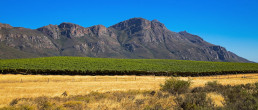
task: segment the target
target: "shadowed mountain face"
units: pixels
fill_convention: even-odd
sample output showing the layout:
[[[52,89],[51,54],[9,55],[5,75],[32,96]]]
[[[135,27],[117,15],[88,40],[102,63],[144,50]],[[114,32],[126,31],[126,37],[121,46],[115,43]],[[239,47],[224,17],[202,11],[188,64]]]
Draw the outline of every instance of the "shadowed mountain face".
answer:
[[[71,23],[62,23],[59,25],[48,25],[34,30],[18,27],[13,27],[7,24],[0,24],[0,58],[27,58],[32,57],[55,56],[79,56],[98,57],[121,58],[144,58],[167,59],[193,60],[204,61],[216,61],[239,62],[251,62],[238,56],[222,47],[208,43],[198,36],[190,34],[185,31],[181,32],[173,32],[167,29],[164,24],[161,23],[157,20],[150,21],[142,18],[133,18],[108,27],[108,28],[102,25],[97,25],[87,28]]]

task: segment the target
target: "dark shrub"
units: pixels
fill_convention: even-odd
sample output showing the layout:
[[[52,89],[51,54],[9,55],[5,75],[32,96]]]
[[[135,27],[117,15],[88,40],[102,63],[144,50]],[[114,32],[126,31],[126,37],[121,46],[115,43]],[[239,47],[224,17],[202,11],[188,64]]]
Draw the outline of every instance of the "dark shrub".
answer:
[[[191,94],[186,94],[185,98],[176,98],[178,105],[179,106],[178,109],[183,108],[185,110],[209,110],[213,108],[214,108],[214,104],[212,103],[211,99],[206,97],[206,93],[189,93]]]
[[[235,86],[224,91],[223,92],[226,97],[226,106],[225,108],[231,109],[248,110],[258,110],[258,98],[255,94],[257,93],[250,92],[256,89],[254,88],[253,88],[248,84],[246,85],[241,85]]]
[[[211,92],[214,91],[219,90],[223,88],[223,85],[219,84],[217,81],[213,81],[211,82],[207,82],[205,85],[205,89]]]
[[[226,87],[220,84],[216,81],[211,81],[213,82],[207,82],[204,87],[197,87],[193,88],[191,92],[193,93],[204,92],[212,92],[223,91]]]
[[[190,88],[191,81],[188,80],[188,81],[181,80],[177,78],[171,77],[170,79],[166,80],[164,85],[159,85],[161,86],[161,90],[164,91],[166,91],[173,94],[180,94],[185,93],[189,91],[189,86]]]

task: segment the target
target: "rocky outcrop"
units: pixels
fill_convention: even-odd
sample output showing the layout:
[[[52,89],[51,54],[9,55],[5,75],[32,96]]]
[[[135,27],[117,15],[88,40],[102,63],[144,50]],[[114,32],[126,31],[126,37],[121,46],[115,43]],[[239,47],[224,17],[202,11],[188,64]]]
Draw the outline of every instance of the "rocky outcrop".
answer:
[[[4,24],[0,23],[0,29],[5,28],[14,28],[12,26],[8,24]]]
[[[133,19],[126,20],[109,27],[106,27],[102,25],[97,25],[85,28],[76,24],[63,22],[59,25],[49,25],[33,30],[30,29],[13,27],[7,24],[0,24],[0,43],[2,47],[5,46],[9,48],[13,48],[21,53],[25,52],[29,55],[40,56],[55,56],[59,55],[72,56],[107,57],[118,58],[146,58],[169,59],[191,60],[208,61],[219,61],[242,62],[251,62],[238,56],[222,47],[207,42],[197,35],[193,35],[185,31],[179,32],[173,32],[167,29],[166,26],[157,20],[150,21],[142,18],[131,18]]]
[[[29,53],[33,56],[49,56],[56,55],[58,54],[58,50],[54,44],[49,38],[49,36],[46,36],[42,33],[36,30],[34,30],[23,28],[18,27],[20,28],[13,27],[15,28],[10,28],[10,26],[6,27],[2,27],[2,29],[0,29],[0,44],[3,44],[0,46],[5,46],[13,48],[16,50],[22,51],[25,53]],[[4,58],[7,56],[0,56],[0,57]]]
[[[60,39],[60,35],[62,35],[58,32],[60,31],[58,27],[58,25],[51,25],[50,23],[50,25],[42,27],[42,28],[37,29],[37,30],[42,32],[54,39]]]

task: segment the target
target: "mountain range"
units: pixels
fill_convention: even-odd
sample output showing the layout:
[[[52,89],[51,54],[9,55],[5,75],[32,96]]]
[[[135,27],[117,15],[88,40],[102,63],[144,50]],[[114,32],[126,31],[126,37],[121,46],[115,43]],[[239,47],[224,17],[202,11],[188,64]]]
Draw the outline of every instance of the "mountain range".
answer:
[[[143,18],[132,18],[108,27],[101,25],[97,25],[86,28],[76,24],[64,22],[58,25],[49,25],[36,29],[31,29],[20,27],[13,27],[8,24],[4,24],[0,23],[0,59],[17,58],[28,58],[54,56],[76,56],[91,57],[114,58],[132,58],[136,59],[140,58],[149,59],[173,59],[186,60],[209,61],[238,62],[251,62],[227,50],[223,47],[206,42],[201,37],[189,33],[185,31],[179,32],[174,32],[167,29],[165,25],[157,20],[150,21]]]

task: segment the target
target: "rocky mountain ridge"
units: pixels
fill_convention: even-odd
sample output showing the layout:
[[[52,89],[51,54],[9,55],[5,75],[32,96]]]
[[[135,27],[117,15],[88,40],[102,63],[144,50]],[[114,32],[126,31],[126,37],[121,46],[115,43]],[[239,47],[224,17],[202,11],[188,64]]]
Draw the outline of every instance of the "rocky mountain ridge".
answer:
[[[142,18],[131,18],[131,19],[123,21],[112,26],[108,27],[101,25],[97,25],[85,28],[79,25],[65,22],[58,25],[48,25],[34,30],[18,27],[13,27],[7,24],[0,24],[0,58],[24,58],[33,57],[56,56],[77,56],[98,57],[121,58],[140,58],[171,59],[189,60],[208,61],[244,62],[251,62],[238,56],[222,47],[207,42],[197,35],[193,35],[185,31],[179,32],[174,32],[167,29],[164,24],[161,23],[157,20],[150,21]]]

